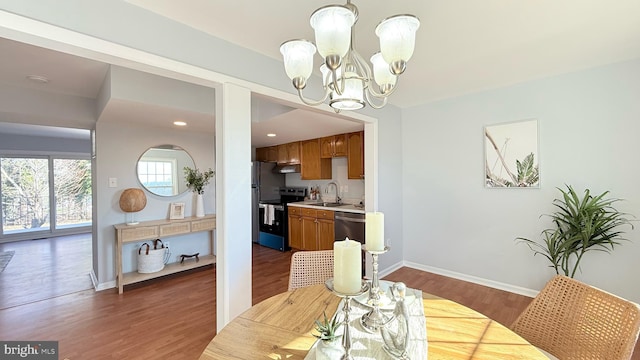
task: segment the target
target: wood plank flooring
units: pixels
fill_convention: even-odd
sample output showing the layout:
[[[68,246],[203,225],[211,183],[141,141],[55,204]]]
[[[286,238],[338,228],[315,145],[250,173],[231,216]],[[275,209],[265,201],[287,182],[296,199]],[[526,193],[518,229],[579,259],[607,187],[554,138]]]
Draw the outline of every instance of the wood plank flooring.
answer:
[[[216,328],[215,268],[211,267],[161,278],[138,285],[126,287],[124,294],[118,296],[116,288],[100,292],[87,290],[7,308],[0,310],[0,340],[59,340],[60,359],[78,360],[89,359],[197,359],[213,336]],[[384,278],[393,281],[403,281],[410,287],[451,299],[477,310],[506,325],[510,324],[531,299],[526,297],[408,268],[402,268]],[[255,245],[253,249],[253,300],[254,304],[287,289],[290,254]],[[632,359],[640,360],[637,349]]]
[[[91,233],[7,243],[0,243],[0,251],[14,250],[15,254],[4,271],[0,275],[0,309],[2,309],[94,288],[90,276],[92,262]]]

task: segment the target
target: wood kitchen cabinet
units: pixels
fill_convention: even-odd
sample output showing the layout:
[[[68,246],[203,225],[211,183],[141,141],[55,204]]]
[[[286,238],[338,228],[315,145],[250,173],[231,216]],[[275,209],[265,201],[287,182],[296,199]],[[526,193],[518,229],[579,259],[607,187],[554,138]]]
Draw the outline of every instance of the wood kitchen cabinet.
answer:
[[[343,157],[347,156],[347,134],[341,134],[320,138],[321,158]]]
[[[309,208],[295,207],[289,207],[289,245],[292,249],[309,251],[318,250],[328,250],[333,249],[334,236],[334,212],[330,210],[318,210]]]
[[[302,223],[301,208],[297,207],[289,207],[288,224],[289,227],[288,232],[288,236],[289,246],[293,249],[302,249]]]
[[[301,155],[300,159],[301,169],[301,180],[331,179],[332,175],[331,158],[322,158],[320,155],[320,139],[314,139],[301,142]]]
[[[348,173],[348,179],[364,179],[364,131],[356,132],[347,134],[347,151]]]
[[[297,142],[293,142],[285,144],[277,145],[277,163],[284,164],[300,164],[300,141],[295,141]]]
[[[277,146],[272,146],[268,147],[256,148],[256,161],[267,162],[277,162],[278,158],[278,155]]]

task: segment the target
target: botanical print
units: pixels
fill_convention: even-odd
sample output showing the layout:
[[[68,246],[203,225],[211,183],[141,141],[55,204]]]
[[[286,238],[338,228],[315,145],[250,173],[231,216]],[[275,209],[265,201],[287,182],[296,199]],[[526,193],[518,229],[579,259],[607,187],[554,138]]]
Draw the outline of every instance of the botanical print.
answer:
[[[485,143],[485,186],[490,187],[539,187],[538,144],[538,125],[537,120],[527,120],[516,122],[488,126],[484,128]]]

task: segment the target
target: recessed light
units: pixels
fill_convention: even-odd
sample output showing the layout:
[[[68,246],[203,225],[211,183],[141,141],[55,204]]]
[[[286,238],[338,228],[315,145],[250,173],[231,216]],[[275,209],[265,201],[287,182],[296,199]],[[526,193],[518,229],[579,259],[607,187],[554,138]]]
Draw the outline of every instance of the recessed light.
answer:
[[[186,126],[187,124],[186,122],[182,121],[174,121],[173,124],[177,126]]]
[[[49,82],[49,80],[47,77],[38,75],[29,75],[25,77],[27,78],[27,79],[34,82],[45,84]]]
[[[270,137],[276,137],[276,134],[274,133],[268,133],[267,136]]]

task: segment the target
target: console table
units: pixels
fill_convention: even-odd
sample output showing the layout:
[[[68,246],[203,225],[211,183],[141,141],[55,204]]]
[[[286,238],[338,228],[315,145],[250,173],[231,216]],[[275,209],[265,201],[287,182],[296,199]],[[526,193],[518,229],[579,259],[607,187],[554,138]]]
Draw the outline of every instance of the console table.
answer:
[[[123,289],[124,285],[135,283],[166,275],[199,267],[210,265],[216,263],[216,258],[213,254],[214,244],[214,231],[216,227],[216,215],[207,215],[203,217],[192,217],[176,220],[161,220],[141,222],[135,225],[118,224],[114,225],[116,232],[115,250],[116,262],[116,281],[119,294],[123,293]],[[158,272],[145,274],[135,272],[123,273],[122,262],[122,255],[123,245],[126,243],[147,241],[165,237],[183,235],[200,232],[210,231],[210,254],[199,257],[199,261],[189,261],[182,263],[178,262],[166,264],[164,269]]]

